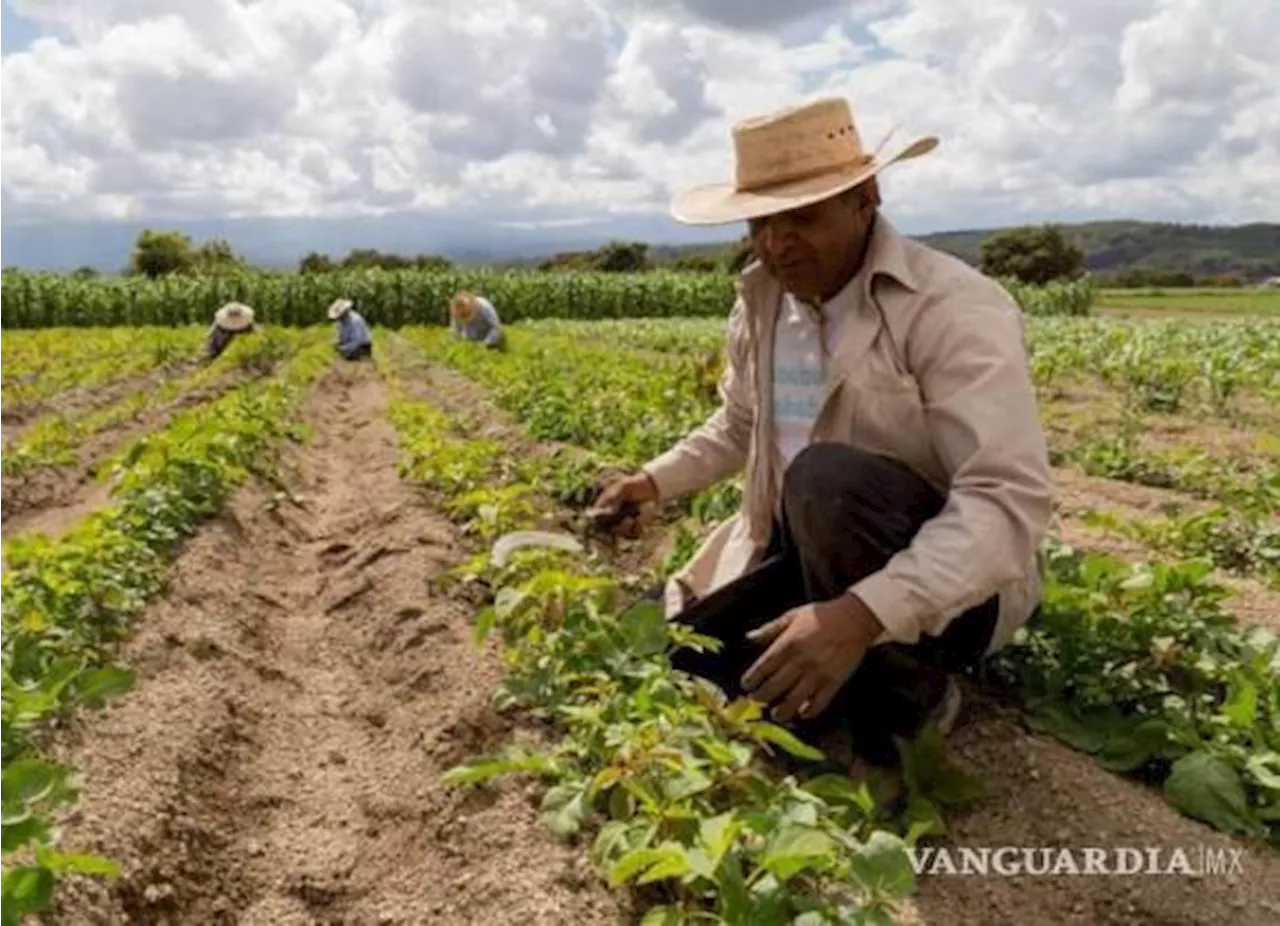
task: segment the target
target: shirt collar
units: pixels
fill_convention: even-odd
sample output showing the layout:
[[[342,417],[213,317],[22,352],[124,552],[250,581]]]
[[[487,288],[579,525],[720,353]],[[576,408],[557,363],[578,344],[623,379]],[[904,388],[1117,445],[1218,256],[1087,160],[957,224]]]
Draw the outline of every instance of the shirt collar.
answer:
[[[918,291],[919,283],[907,259],[905,239],[883,214],[878,214],[875,220],[863,270],[858,276],[864,276],[869,286],[877,275],[886,275],[912,292]]]

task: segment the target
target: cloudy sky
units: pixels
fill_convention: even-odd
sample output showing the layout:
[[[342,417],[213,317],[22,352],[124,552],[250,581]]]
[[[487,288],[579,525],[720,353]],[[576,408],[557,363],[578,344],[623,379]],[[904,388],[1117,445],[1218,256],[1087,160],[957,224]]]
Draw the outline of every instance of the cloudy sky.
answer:
[[[1271,0],[383,0],[5,0],[3,26],[3,217],[6,226],[109,220],[184,222],[276,216],[303,219],[431,213],[526,226],[660,214],[680,186],[726,178],[732,120],[824,93],[848,96],[869,143],[898,123],[898,138],[934,132],[943,142],[931,157],[895,168],[885,181],[889,214],[910,232],[1095,216],[1223,223],[1280,219],[1280,3]]]

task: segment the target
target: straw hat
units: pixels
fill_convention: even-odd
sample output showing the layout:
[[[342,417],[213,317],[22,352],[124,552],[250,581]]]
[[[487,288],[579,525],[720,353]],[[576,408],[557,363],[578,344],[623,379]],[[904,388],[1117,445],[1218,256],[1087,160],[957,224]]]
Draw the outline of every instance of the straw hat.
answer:
[[[215,324],[226,330],[233,331],[245,330],[254,324],[254,314],[252,309],[246,305],[236,302],[232,302],[224,305],[215,312]]]
[[[453,296],[450,302],[450,312],[453,317],[463,322],[469,321],[475,313],[477,308],[477,296],[469,291],[460,291]]]
[[[872,153],[864,149],[847,100],[826,98],[739,122],[732,131],[735,154],[735,177],[733,182],[698,187],[678,195],[671,205],[672,216],[682,223],[700,225],[726,224],[782,212],[819,202],[869,180],[890,164],[930,153],[938,144],[937,137],[921,137],[886,157],[879,156],[888,136]]]
[[[328,308],[327,312],[329,320],[336,320],[352,308],[353,303],[350,299],[339,299],[334,301]]]

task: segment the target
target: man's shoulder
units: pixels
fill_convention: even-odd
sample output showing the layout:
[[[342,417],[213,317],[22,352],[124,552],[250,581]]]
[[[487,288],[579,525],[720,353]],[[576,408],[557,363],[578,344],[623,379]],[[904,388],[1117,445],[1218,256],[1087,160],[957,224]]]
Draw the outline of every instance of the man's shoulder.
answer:
[[[903,236],[902,241],[903,256],[910,270],[915,287],[926,303],[951,305],[960,308],[967,306],[976,309],[983,307],[1017,311],[1017,305],[1007,290],[997,281],[955,256],[914,239]]]

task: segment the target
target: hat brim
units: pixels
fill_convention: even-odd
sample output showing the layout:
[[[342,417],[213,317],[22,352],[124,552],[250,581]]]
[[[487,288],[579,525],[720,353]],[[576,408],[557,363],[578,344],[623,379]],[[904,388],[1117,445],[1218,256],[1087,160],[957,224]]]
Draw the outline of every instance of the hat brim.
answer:
[[[247,329],[253,325],[254,317],[251,311],[237,312],[228,312],[225,308],[219,310],[215,315],[215,320],[218,325],[226,330],[237,331]]]
[[[892,156],[882,159],[877,158],[851,169],[824,174],[753,191],[737,191],[731,183],[714,184],[694,188],[676,197],[671,204],[671,214],[680,223],[692,225],[711,225],[728,224],[776,214],[816,203],[866,182],[894,163],[919,157],[931,152],[938,144],[937,137],[927,136],[915,140]]]
[[[328,310],[328,318],[331,320],[336,320],[351,309],[352,305],[350,302],[345,302],[335,306],[331,306]]]

